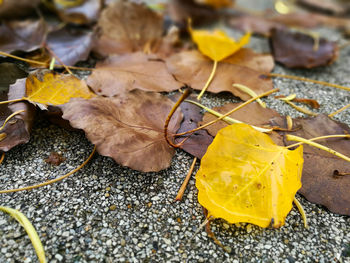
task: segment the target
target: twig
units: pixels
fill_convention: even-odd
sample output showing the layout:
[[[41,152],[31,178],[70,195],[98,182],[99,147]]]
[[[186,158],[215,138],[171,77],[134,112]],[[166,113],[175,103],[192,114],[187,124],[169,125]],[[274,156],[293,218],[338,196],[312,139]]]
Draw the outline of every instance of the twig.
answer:
[[[195,157],[189,170],[179,190],[175,199],[175,201],[181,201],[185,190],[189,181],[195,166],[197,159],[197,157]]]

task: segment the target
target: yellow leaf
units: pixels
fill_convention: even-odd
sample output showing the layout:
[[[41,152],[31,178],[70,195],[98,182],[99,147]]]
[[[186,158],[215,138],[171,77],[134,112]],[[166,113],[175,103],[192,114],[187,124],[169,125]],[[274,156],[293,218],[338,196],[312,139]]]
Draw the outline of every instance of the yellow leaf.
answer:
[[[245,34],[237,43],[234,39],[229,37],[224,31],[220,30],[216,30],[212,32],[205,30],[192,30],[190,27],[190,32],[193,40],[197,45],[200,52],[215,61],[220,61],[233,54],[249,42],[250,37],[250,33]]]
[[[20,223],[27,233],[30,239],[38,257],[40,263],[44,263],[46,262],[45,253],[43,246],[37,233],[35,229],[26,216],[17,210],[8,207],[0,206],[0,211],[7,213],[17,220]]]
[[[200,168],[196,176],[196,185],[199,191],[198,195],[199,203],[209,211],[209,216],[226,219],[229,223],[245,222],[252,223],[262,227],[268,227],[271,223],[275,228],[284,225],[285,218],[291,209],[294,196],[301,185],[301,178],[303,159],[303,148],[299,147],[292,151],[275,144],[269,136],[255,130],[247,124],[233,124],[222,129],[218,133],[202,159]]]
[[[91,92],[84,81],[79,79],[72,75],[62,75],[53,73],[47,70],[46,73],[42,73],[33,74],[28,77],[26,81],[26,93],[27,97],[23,98],[33,103],[38,103],[46,105],[60,105],[68,102],[71,98],[75,98],[80,97],[80,98],[89,99],[95,96],[95,94]]]

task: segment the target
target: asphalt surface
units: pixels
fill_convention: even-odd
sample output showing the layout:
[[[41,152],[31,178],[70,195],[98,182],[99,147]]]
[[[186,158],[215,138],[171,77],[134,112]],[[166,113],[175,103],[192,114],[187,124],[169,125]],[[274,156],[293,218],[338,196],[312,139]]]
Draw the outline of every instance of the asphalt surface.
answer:
[[[212,230],[224,245],[227,251],[215,244],[203,229],[190,243],[190,239],[204,219],[201,206],[197,203],[197,192],[194,179],[190,181],[182,202],[173,202],[174,198],[193,160],[191,156],[179,150],[173,159],[171,167],[158,173],[141,173],[118,165],[111,159],[97,154],[83,169],[62,182],[30,191],[0,195],[0,205],[18,209],[26,215],[36,228],[45,248],[47,258],[49,262],[285,262],[350,262],[350,218],[331,213],[325,208],[311,203],[298,195],[309,219],[310,229],[305,229],[298,211],[294,208],[288,216],[285,225],[279,229],[264,229],[248,224],[238,224],[230,225],[219,219],[213,221]],[[5,160],[0,166],[0,189],[8,189],[29,185],[55,178],[72,170],[84,161],[94,148],[86,139],[83,132],[64,130],[40,118],[35,123],[30,142],[15,148],[6,154]],[[30,241],[22,227],[8,215],[0,214],[0,262],[38,262]],[[350,93],[345,91],[313,84],[277,79],[274,84],[281,89],[280,94],[288,95],[294,93],[301,97],[317,99],[321,106],[318,112],[330,113],[350,103]],[[297,75],[344,85],[350,86],[350,45],[340,51],[339,58],[333,65],[311,70],[289,70],[277,65],[274,72]],[[303,115],[281,101],[270,98],[265,100],[268,105],[282,114],[288,114],[294,117]],[[206,94],[204,101],[208,106],[216,106],[235,99],[226,95],[214,95]],[[57,167],[46,164],[44,160],[52,151],[61,152],[67,159]],[[269,51],[266,39],[254,37],[249,45],[256,51]],[[321,34],[329,39],[344,43],[339,33],[333,30],[321,29]],[[348,110],[334,117],[350,126],[350,115]]]

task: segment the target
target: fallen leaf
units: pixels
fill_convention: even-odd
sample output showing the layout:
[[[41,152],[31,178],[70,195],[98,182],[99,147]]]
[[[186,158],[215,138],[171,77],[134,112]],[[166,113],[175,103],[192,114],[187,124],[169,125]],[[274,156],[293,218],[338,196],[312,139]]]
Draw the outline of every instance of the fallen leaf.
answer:
[[[246,124],[233,124],[220,130],[207,152],[202,159],[200,168],[196,176],[196,185],[198,189],[198,202],[209,211],[208,217],[222,218],[231,223],[246,222],[267,228],[270,224],[275,228],[280,227],[284,224],[286,216],[292,208],[292,202],[297,191],[301,186],[301,175],[303,160],[303,150],[302,146],[292,151],[273,143],[269,136],[255,130]]]
[[[201,159],[207,150],[208,146],[212,143],[213,137],[204,129],[197,131],[190,136],[180,147],[180,148],[194,156]],[[189,131],[198,127],[198,123],[202,120],[203,116],[200,108],[188,102],[184,102],[180,104],[181,111],[183,114],[183,120],[180,127],[176,133],[180,133]],[[182,142],[184,138],[189,136],[180,136],[175,138],[175,144]],[[171,99],[176,102],[179,97],[179,93],[175,96],[171,96]],[[187,99],[195,100],[195,96],[191,96]]]
[[[173,23],[179,26],[182,31],[187,30],[188,19],[191,18],[193,25],[198,25],[214,21],[220,16],[217,10],[209,6],[205,5],[201,5],[197,3],[193,0],[170,0],[167,6],[167,11]]]
[[[317,100],[305,98],[300,98],[294,97],[296,98],[291,99],[291,101],[306,104],[315,109],[316,109],[320,108],[320,104],[317,101]],[[275,96],[275,98],[286,98],[286,96],[282,95],[278,95],[280,96]]]
[[[234,1],[232,0],[194,0],[199,4],[203,4],[211,6],[215,8],[229,7],[233,5]]]
[[[146,92],[139,90],[134,90],[122,97],[96,97],[89,100],[79,99],[74,99],[61,107],[63,111],[63,118],[69,120],[72,126],[84,130],[89,140],[96,145],[98,152],[102,155],[112,157],[117,163],[143,172],[158,171],[169,167],[174,153],[174,149],[168,145],[164,137],[163,129],[165,121],[174,104],[166,97],[158,93]],[[174,134],[178,129],[183,116],[178,110],[172,118],[169,125],[169,134]]]
[[[328,41],[322,38],[318,40],[314,39],[310,36],[302,33],[282,30],[274,30],[271,37],[271,44],[275,61],[276,61],[290,68],[313,68],[313,67],[329,65],[335,61],[338,55],[338,48],[336,43]],[[318,44],[314,41],[318,41]]]
[[[307,198],[311,202],[326,206],[332,212],[346,215],[350,215],[350,176],[334,176],[335,171],[342,173],[350,172],[350,163],[329,153],[308,145],[304,145],[304,164],[302,182],[302,188],[298,191]],[[288,133],[294,135],[307,139],[321,136],[339,134],[350,134],[350,128],[344,124],[333,120],[325,115],[320,114],[316,117],[303,119],[302,118],[294,119],[293,126],[297,127],[301,126],[301,128],[294,132]],[[342,138],[335,138],[315,141],[347,156],[350,156],[350,140]],[[286,145],[296,143],[288,141]]]
[[[167,92],[179,89],[183,85],[177,81],[168,71],[165,63],[154,55],[147,55],[140,52],[117,56],[119,55],[110,56],[106,61],[97,64],[91,75],[87,78],[87,83],[98,95],[113,96],[123,94],[135,89],[139,89],[147,91],[157,91],[155,92],[167,91]]]
[[[248,100],[252,97],[239,89],[231,86],[235,83],[244,85],[248,87],[258,95],[273,88],[273,84],[271,80],[263,77],[261,73],[247,67],[223,62],[218,63],[216,72],[212,81],[208,89],[209,92],[217,93],[225,91],[228,91],[244,100]],[[202,90],[212,70],[212,61],[198,52],[199,51],[186,51],[173,55],[166,60],[166,61],[169,72],[174,75],[177,80],[187,84],[197,90]]]
[[[62,156],[63,155],[56,152],[51,152],[49,156],[45,160],[46,163],[56,166],[60,165],[60,164],[66,160],[66,158]]]
[[[19,102],[11,104],[0,104],[0,126],[2,126],[6,118],[10,116],[13,113],[20,110],[24,110],[26,111],[16,115],[8,121],[4,127],[0,132],[0,151],[7,151],[14,147],[14,146],[28,142],[30,137],[30,133],[35,113],[35,107],[27,102]],[[9,63],[0,63],[0,100],[2,101],[16,99],[23,97],[20,94],[16,96],[12,94],[14,90],[19,89],[23,91],[25,84],[25,77],[28,74],[18,68],[15,64]],[[11,85],[10,92],[8,92],[10,87]]]
[[[191,29],[190,32],[192,39],[197,45],[200,52],[210,58],[214,61],[220,61],[232,55],[249,42],[250,37],[250,33],[246,34],[237,42],[232,38],[227,35],[224,31],[220,30],[216,30],[212,32],[205,30],[195,30]]]
[[[9,21],[3,21],[0,26],[0,50],[9,53],[18,50],[28,52],[33,50],[39,48],[44,40],[46,31],[46,25],[43,19],[38,20],[26,19],[27,20],[15,21],[17,20]]]
[[[162,17],[150,9],[144,4],[139,4],[134,2],[130,2],[122,0],[118,0],[107,7],[102,12],[98,22],[98,28],[100,32],[100,36],[97,42],[95,49],[97,52],[103,55],[112,54],[120,54],[143,50],[146,44],[151,45],[159,39],[161,38],[163,31],[163,21]]]
[[[22,98],[43,109],[47,109],[47,105],[59,105],[63,104],[67,102],[72,98],[80,97],[85,99],[89,99],[95,96],[95,94],[91,92],[84,81],[79,79],[72,75],[59,74],[46,70],[38,70],[28,76],[25,83],[25,87],[19,87],[19,89],[15,91],[14,90],[10,90],[15,98]]]
[[[263,54],[254,52],[252,49],[246,48],[242,48],[239,50],[234,54],[230,56],[223,60],[223,62],[242,66],[250,68],[259,72],[268,73],[269,73],[273,70],[274,66],[274,60],[271,54]]]
[[[16,18],[30,14],[34,9],[40,2],[40,0],[15,0],[17,1],[9,0],[3,0],[0,5],[0,18],[4,19],[5,18]]]
[[[64,64],[69,66],[74,64],[79,61],[86,60],[89,55],[94,43],[94,33],[89,31],[82,30],[71,28],[65,27],[57,31],[53,31],[48,34],[46,42],[48,46],[53,52]]]
[[[227,116],[233,118],[245,123],[259,127],[270,126],[269,123],[270,119],[276,117],[280,116],[275,110],[267,108],[262,108],[258,103],[254,102],[247,105],[233,113]],[[229,125],[224,121],[221,120],[211,125],[206,128],[211,135],[215,137],[219,130]],[[220,107],[215,107],[212,109],[222,114],[224,114],[237,107],[243,103],[228,103]],[[199,123],[202,125],[218,118],[208,112],[204,113],[203,121]]]
[[[72,23],[81,25],[82,24],[90,24],[96,22],[98,19],[101,8],[101,5],[102,1],[90,0],[86,0],[84,1],[80,1],[80,4],[70,7],[61,6],[54,1],[56,11],[59,16],[61,20],[67,23]]]
[[[323,1],[315,0],[298,0],[297,3],[302,6],[307,8],[313,11],[316,11],[338,15],[342,15],[348,11],[349,5],[342,4],[341,2],[332,0],[321,0]]]

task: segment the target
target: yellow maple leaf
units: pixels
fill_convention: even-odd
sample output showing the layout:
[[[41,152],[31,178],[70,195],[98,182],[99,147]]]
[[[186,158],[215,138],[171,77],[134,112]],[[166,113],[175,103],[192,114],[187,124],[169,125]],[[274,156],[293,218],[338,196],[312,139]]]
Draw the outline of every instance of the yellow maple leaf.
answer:
[[[215,61],[220,61],[235,53],[241,48],[249,42],[251,33],[247,33],[237,42],[232,38],[229,37],[224,31],[220,30],[216,30],[212,32],[205,30],[194,30],[190,28],[190,33],[193,40],[197,45],[200,52]]]
[[[89,99],[97,95],[91,92],[85,82],[72,75],[67,75],[57,74],[47,71],[41,74],[41,72],[34,74],[29,75],[26,81],[26,97],[22,98],[35,104],[39,103],[45,105],[60,105],[68,102],[71,98],[75,98],[80,97],[80,98]]]
[[[233,124],[222,129],[218,133],[202,159],[200,168],[196,176],[196,185],[199,191],[198,195],[199,203],[209,211],[209,216],[226,219],[229,223],[245,222],[252,223],[262,227],[268,227],[271,223],[275,228],[284,225],[285,218],[291,209],[294,196],[301,185],[301,178],[303,159],[303,147],[301,146],[294,150],[288,150],[287,148],[276,145],[269,136],[255,130],[247,124]]]

